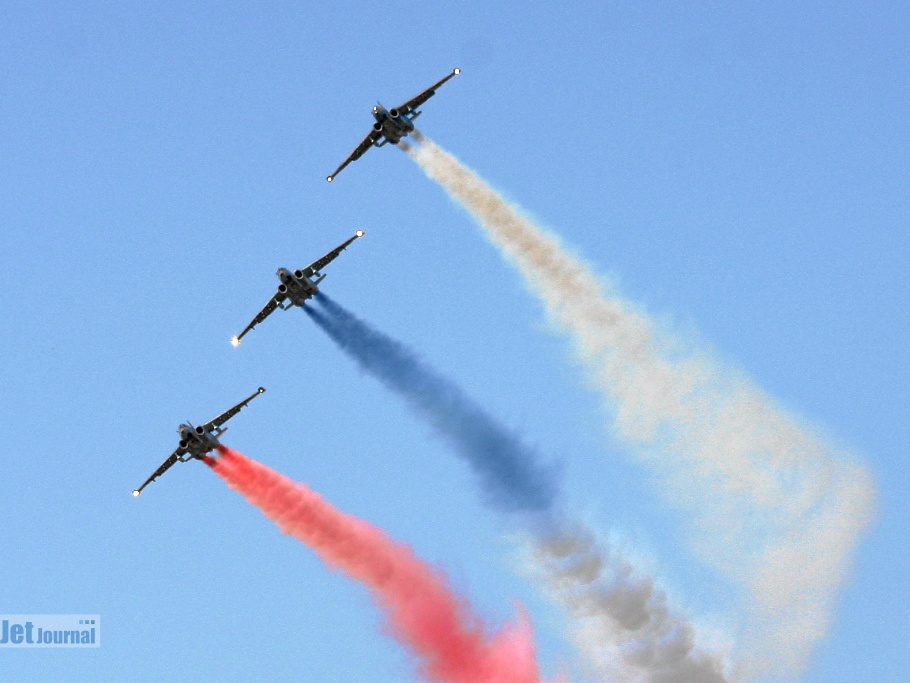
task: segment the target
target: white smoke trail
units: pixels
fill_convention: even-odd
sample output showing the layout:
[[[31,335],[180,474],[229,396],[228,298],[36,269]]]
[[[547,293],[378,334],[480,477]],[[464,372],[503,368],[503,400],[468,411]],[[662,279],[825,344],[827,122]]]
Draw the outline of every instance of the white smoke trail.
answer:
[[[589,530],[579,525],[547,535],[539,535],[529,540],[533,555],[530,560],[532,574],[542,582],[549,595],[564,607],[572,618],[576,646],[604,679],[616,683],[726,683],[735,679],[728,670],[732,668],[725,657],[699,646],[695,629],[684,614],[670,606],[665,592],[631,562],[618,547],[598,544]]]
[[[549,522],[528,538],[530,572],[543,582],[548,592],[573,616],[579,648],[586,653],[597,671],[611,681],[625,683],[727,683],[726,670],[731,668],[725,656],[709,651],[697,644],[696,631],[684,613],[671,607],[664,591],[630,561],[618,547],[595,543],[593,532],[577,521],[571,522],[554,512]]]
[[[801,670],[812,647],[828,628],[835,598],[859,535],[869,521],[873,495],[871,479],[864,469],[827,444],[818,434],[786,413],[752,383],[701,351],[680,352],[679,344],[594,275],[592,269],[493,190],[482,179],[424,137],[417,136],[419,144],[405,151],[482,225],[490,239],[522,275],[528,287],[544,302],[551,323],[570,336],[590,379],[606,399],[614,420],[614,429],[658,475],[671,499],[690,514],[694,527],[692,543],[698,555],[747,591],[747,615],[742,646],[756,674],[795,675]]]

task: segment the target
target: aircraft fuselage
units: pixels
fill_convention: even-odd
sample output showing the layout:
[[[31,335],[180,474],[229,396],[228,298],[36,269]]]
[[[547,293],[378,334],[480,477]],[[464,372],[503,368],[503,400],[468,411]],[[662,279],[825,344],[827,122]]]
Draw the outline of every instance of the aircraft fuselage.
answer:
[[[216,449],[220,444],[215,433],[210,431],[208,432],[201,426],[194,427],[187,424],[181,424],[178,430],[180,438],[179,448],[186,450],[188,455],[193,458],[200,458],[204,455]]]
[[[420,112],[417,112],[410,116],[400,114],[396,109],[388,110],[379,105],[372,108],[372,112],[376,121],[373,125],[373,132],[371,136],[374,146],[380,147],[388,142],[395,144],[415,130],[412,121]]]
[[[319,292],[317,284],[326,276],[319,274],[312,280],[305,275],[303,271],[290,271],[284,268],[280,268],[277,272],[280,282],[278,289],[280,293],[285,295],[294,306],[302,306],[305,301]]]

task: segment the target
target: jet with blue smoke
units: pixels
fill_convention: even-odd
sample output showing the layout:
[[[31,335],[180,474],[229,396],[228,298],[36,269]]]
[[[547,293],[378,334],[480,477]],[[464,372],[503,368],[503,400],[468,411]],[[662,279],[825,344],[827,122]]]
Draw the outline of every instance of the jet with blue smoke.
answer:
[[[374,329],[320,292],[315,298],[322,307],[322,312],[307,306],[303,309],[337,344],[354,358],[362,368],[400,395],[438,431],[475,470],[489,502],[508,512],[541,512],[551,509],[556,499],[555,468],[542,464],[538,455],[515,434],[497,422],[453,383],[430,368],[402,343]]]

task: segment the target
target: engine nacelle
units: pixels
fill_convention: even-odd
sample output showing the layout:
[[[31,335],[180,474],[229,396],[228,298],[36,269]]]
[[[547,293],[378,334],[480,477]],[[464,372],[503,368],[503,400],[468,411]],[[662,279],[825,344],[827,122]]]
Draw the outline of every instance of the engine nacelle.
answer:
[[[204,427],[200,425],[195,427],[195,431],[197,435],[202,436],[205,432],[205,431]]]
[[[377,121],[377,122],[373,124],[373,130],[378,133],[381,133],[383,129],[383,125],[381,122]]]
[[[183,439],[181,439],[178,444],[180,449],[186,449],[188,445],[187,441]]]
[[[405,116],[397,109],[393,109],[388,112],[388,125],[383,133],[392,143],[397,144],[399,139],[392,139],[393,136],[399,138],[405,136],[415,129],[409,118]]]
[[[301,280],[304,278],[304,274],[302,270],[296,270],[294,274],[297,279]]]
[[[282,282],[282,283],[278,285],[278,291],[283,294],[287,293],[288,289],[288,288],[286,284]]]

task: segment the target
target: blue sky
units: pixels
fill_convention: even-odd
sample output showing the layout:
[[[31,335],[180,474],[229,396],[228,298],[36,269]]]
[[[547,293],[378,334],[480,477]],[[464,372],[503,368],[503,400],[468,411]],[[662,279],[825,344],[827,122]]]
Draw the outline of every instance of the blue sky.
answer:
[[[897,680],[908,668],[907,426],[910,241],[908,236],[910,13],[901,3],[588,3],[566,10],[549,3],[261,3],[6,3],[0,9],[0,285],[3,289],[3,520],[0,531],[0,610],[6,613],[100,613],[105,645],[93,651],[2,651],[4,679],[22,681],[181,680],[415,681],[407,655],[381,631],[379,616],[363,589],[326,569],[197,463],[177,466],[136,501],[129,494],[174,447],[178,422],[207,420],[262,385],[269,390],[232,422],[225,443],[313,486],[339,507],[381,526],[448,572],[454,584],[494,623],[510,618],[516,599],[530,608],[545,671],[575,670],[558,612],[520,574],[501,519],[484,506],[468,470],[395,397],[357,370],[303,314],[278,312],[234,350],[228,343],[273,292],[275,268],[304,266],[362,227],[368,233],[328,268],[324,290],[352,311],[406,343],[565,469],[567,496],[589,519],[629,540],[659,571],[671,594],[707,623],[724,623],[725,589],[689,552],[684,522],[610,436],[598,397],[586,387],[564,341],[547,330],[540,307],[464,213],[395,148],[371,151],[328,185],[324,178],[367,132],[373,102],[397,105],[458,66],[463,70],[424,107],[420,128],[553,229],[633,300],[686,334],[696,334],[790,409],[860,455],[877,480],[877,518],[860,548],[831,630],[805,674],[804,681]]]

